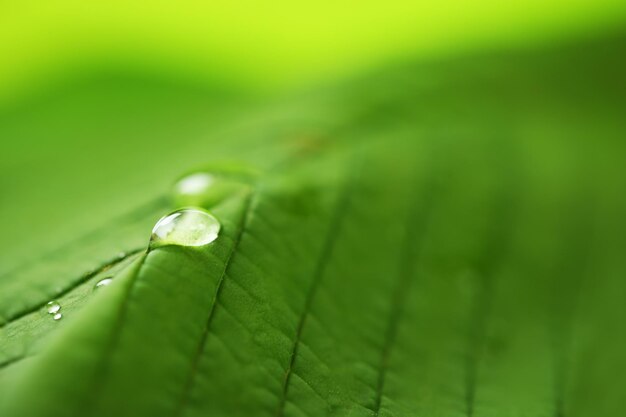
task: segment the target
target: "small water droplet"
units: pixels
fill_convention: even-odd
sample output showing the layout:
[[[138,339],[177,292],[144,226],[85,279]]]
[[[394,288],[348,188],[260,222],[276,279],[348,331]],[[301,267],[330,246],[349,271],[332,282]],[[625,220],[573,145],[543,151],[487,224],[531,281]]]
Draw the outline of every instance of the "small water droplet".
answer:
[[[96,283],[94,288],[97,289],[108,285],[112,282],[112,278],[110,277],[109,277],[101,280]]]
[[[259,173],[254,169],[245,165],[228,163],[230,164],[218,164],[204,170],[191,173],[178,180],[174,185],[172,196],[175,204],[181,206],[212,207],[240,192],[251,187],[254,180]]]
[[[63,316],[61,313],[56,313],[58,314],[54,314],[53,319],[56,321],[60,320]]]
[[[185,246],[203,246],[213,241],[217,238],[220,228],[220,223],[216,218],[204,210],[195,208],[184,208],[163,217],[157,222],[152,231],[150,246],[158,246],[171,244]]]
[[[197,172],[189,175],[181,179],[176,183],[175,188],[176,192],[181,195],[190,196],[198,195],[206,192],[211,185],[215,182],[215,177],[209,173],[201,172]]]
[[[49,314],[55,314],[59,312],[61,308],[61,306],[58,302],[54,301],[51,301],[47,303],[46,308],[46,312]]]

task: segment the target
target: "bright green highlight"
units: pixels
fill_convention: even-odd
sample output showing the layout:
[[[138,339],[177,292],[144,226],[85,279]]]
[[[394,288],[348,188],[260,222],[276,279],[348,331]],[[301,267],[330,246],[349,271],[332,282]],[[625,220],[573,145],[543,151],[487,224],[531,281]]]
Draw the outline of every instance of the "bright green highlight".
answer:
[[[343,2],[323,0],[305,6],[299,3],[238,1],[226,2],[184,1],[180,2],[152,1],[129,2],[116,0],[88,4],[75,0],[34,4],[26,1],[0,7],[0,99],[16,98],[56,79],[63,79],[91,68],[114,66],[155,69],[202,80],[218,80],[222,83],[241,83],[258,88],[273,88],[346,74],[390,59],[411,55],[446,54],[480,45],[510,45],[624,22],[626,3],[618,0],[587,1],[583,0],[533,0],[513,3],[488,0],[468,1],[448,0],[435,2],[411,1],[381,2],[377,1]]]

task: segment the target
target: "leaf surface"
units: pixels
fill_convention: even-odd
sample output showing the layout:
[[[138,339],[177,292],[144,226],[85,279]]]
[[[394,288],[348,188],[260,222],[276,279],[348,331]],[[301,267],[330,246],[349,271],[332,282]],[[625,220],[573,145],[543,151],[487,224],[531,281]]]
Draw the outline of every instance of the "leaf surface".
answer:
[[[203,247],[162,246],[147,251],[151,225],[174,207],[163,191],[137,202],[130,187],[109,198],[138,203],[124,215],[103,217],[101,226],[86,234],[68,229],[66,243],[5,268],[0,283],[0,415],[5,416],[351,416],[555,416],[615,415],[623,406],[619,392],[624,366],[623,298],[624,290],[624,167],[625,89],[616,76],[626,70],[623,36],[576,46],[463,58],[451,62],[405,65],[324,92],[288,98],[266,111],[241,110],[239,125],[220,139],[198,141],[192,160],[236,159],[258,174],[254,180],[207,207],[223,225],[218,240]],[[63,319],[55,321],[43,310],[50,299],[61,303]],[[153,183],[171,181],[170,169],[150,171]],[[94,291],[94,284],[110,276],[112,284]],[[172,150],[173,157],[191,150]]]

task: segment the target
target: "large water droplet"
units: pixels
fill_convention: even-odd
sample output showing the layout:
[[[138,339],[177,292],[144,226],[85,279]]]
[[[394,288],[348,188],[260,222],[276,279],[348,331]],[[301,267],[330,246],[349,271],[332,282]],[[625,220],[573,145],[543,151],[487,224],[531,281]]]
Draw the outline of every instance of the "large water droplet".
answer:
[[[59,312],[61,308],[61,306],[58,302],[54,301],[51,301],[47,303],[46,308],[46,312],[49,314],[55,314]]]
[[[112,282],[112,278],[108,277],[110,278],[105,278],[97,282],[94,287],[95,289],[99,289],[100,288],[108,285]]]
[[[207,212],[201,209],[191,208],[184,208],[176,211],[162,218],[157,222],[152,231],[150,246],[174,245],[189,246],[203,246],[213,241],[217,238],[220,228],[220,223],[216,218]]]

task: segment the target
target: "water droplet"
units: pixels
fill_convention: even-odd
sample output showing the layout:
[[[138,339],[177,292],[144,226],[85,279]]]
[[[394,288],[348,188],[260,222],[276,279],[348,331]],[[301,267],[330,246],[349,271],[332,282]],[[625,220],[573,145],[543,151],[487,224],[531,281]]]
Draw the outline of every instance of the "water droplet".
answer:
[[[205,193],[211,185],[215,183],[215,178],[213,175],[203,172],[200,172],[191,174],[179,180],[175,186],[175,191],[179,194],[185,196],[192,196]]]
[[[105,278],[97,282],[94,287],[96,289],[109,285],[112,281],[112,278],[110,277],[106,278]]]
[[[47,303],[46,308],[46,312],[49,314],[55,314],[59,312],[61,308],[61,306],[58,302],[54,301],[51,301]]]
[[[60,320],[63,316],[61,313],[56,313],[58,314],[54,314],[53,319],[56,321]]]
[[[171,244],[175,245],[190,246],[203,246],[213,241],[217,238],[220,228],[220,223],[216,218],[207,212],[201,209],[191,208],[184,208],[176,211],[162,218],[157,222],[152,231],[150,246],[158,246]]]
[[[244,190],[249,189],[257,176],[258,172],[250,167],[244,165],[228,163],[215,165],[209,169],[192,173],[187,175],[176,182],[173,188],[173,199],[175,204],[182,206],[211,207]]]

